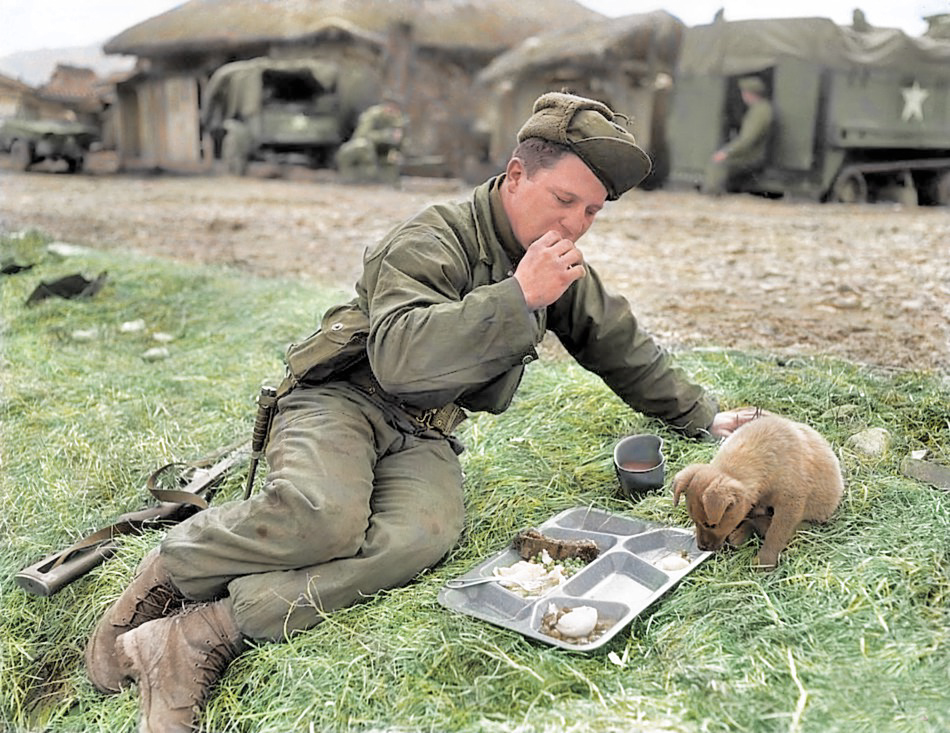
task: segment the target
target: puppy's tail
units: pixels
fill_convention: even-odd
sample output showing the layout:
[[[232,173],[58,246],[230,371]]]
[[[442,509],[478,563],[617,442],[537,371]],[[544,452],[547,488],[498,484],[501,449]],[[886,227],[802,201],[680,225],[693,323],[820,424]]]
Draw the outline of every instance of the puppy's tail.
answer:
[[[673,485],[673,505],[677,506],[681,495],[684,492],[695,475],[704,464],[691,464],[678,472],[674,478]]]

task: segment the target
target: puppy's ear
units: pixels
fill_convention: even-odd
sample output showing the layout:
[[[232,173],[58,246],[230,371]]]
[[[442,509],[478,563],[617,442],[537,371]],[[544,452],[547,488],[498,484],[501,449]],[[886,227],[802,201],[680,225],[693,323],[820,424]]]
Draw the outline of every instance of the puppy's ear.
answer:
[[[678,505],[680,495],[688,488],[689,484],[699,469],[702,464],[692,464],[679,471],[674,478],[673,485],[673,506]]]
[[[703,506],[707,523],[711,526],[715,526],[720,523],[724,513],[735,500],[733,493],[723,481],[717,481],[709,486],[702,496]]]

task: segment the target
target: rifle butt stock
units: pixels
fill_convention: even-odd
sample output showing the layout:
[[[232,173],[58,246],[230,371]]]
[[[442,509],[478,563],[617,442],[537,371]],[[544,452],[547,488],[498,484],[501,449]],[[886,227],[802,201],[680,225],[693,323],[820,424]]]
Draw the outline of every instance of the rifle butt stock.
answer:
[[[18,572],[15,576],[15,581],[20,588],[29,593],[40,596],[49,597],[111,557],[115,553],[117,546],[116,537],[125,534],[140,534],[149,529],[153,529],[179,522],[196,511],[195,507],[171,503],[164,503],[157,506],[122,515],[115,524],[88,537],[65,550],[50,555]]]
[[[20,588],[31,594],[44,597],[51,596],[73,581],[87,573],[113,555],[116,549],[116,542],[111,541],[76,552],[69,558],[56,565],[63,553],[51,555],[23,569],[15,575],[15,581]]]

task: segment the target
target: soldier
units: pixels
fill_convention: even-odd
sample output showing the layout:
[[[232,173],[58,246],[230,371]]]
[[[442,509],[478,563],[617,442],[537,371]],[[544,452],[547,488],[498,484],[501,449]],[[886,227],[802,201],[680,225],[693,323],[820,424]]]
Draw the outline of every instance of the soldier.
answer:
[[[361,113],[352,137],[341,146],[337,156],[337,166],[345,182],[384,182],[395,183],[398,179],[401,156],[400,150],[407,122],[399,104],[394,98],[388,97],[379,104],[369,107]]]
[[[742,77],[738,82],[743,102],[747,108],[743,117],[738,134],[726,144],[714,152],[707,166],[703,186],[703,192],[710,195],[719,195],[735,187],[742,179],[762,169],[766,161],[774,116],[773,106],[767,96],[764,82],[757,76]]]
[[[633,409],[655,416],[693,436],[726,435],[755,414],[750,410],[721,413],[714,398],[684,375],[637,321],[624,298],[610,294],[576,245],[608,200],[615,200],[647,176],[651,161],[605,104],[568,94],[550,93],[538,99],[504,173],[478,186],[467,201],[431,206],[396,228],[366,254],[354,300],[329,309],[315,335],[288,351],[288,377],[281,386],[266,456],[269,470],[263,490],[250,498],[206,509],[170,530],[160,546],[146,556],[130,585],[99,622],[86,648],[89,679],[103,692],[115,692],[132,680],[140,687],[143,731],[189,730],[215,681],[250,641],[281,640],[318,624],[328,614],[386,588],[400,586],[440,560],[457,542],[464,524],[459,440],[452,433],[469,411],[504,412],[547,330],[553,331],[578,362],[598,375]]]

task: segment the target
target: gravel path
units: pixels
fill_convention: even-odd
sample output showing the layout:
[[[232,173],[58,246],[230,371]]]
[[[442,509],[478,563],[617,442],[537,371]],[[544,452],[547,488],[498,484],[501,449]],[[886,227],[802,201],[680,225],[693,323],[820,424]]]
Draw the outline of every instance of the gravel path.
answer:
[[[630,299],[643,324],[670,346],[711,346],[772,351],[779,354],[830,354],[866,364],[950,371],[950,214],[945,209],[901,207],[887,204],[852,206],[775,201],[746,196],[710,199],[688,192],[633,192],[606,207],[580,247],[609,284]],[[275,178],[262,169],[247,179],[221,176],[139,176],[102,171],[78,176],[47,172],[16,173],[4,160],[0,164],[0,233],[36,228],[59,240],[103,248],[133,250],[190,261],[227,263],[264,276],[291,274],[348,287],[356,280],[364,247],[376,241],[394,224],[431,202],[465,197],[471,187],[455,181],[407,178],[400,189],[339,185],[330,172],[291,172]]]

